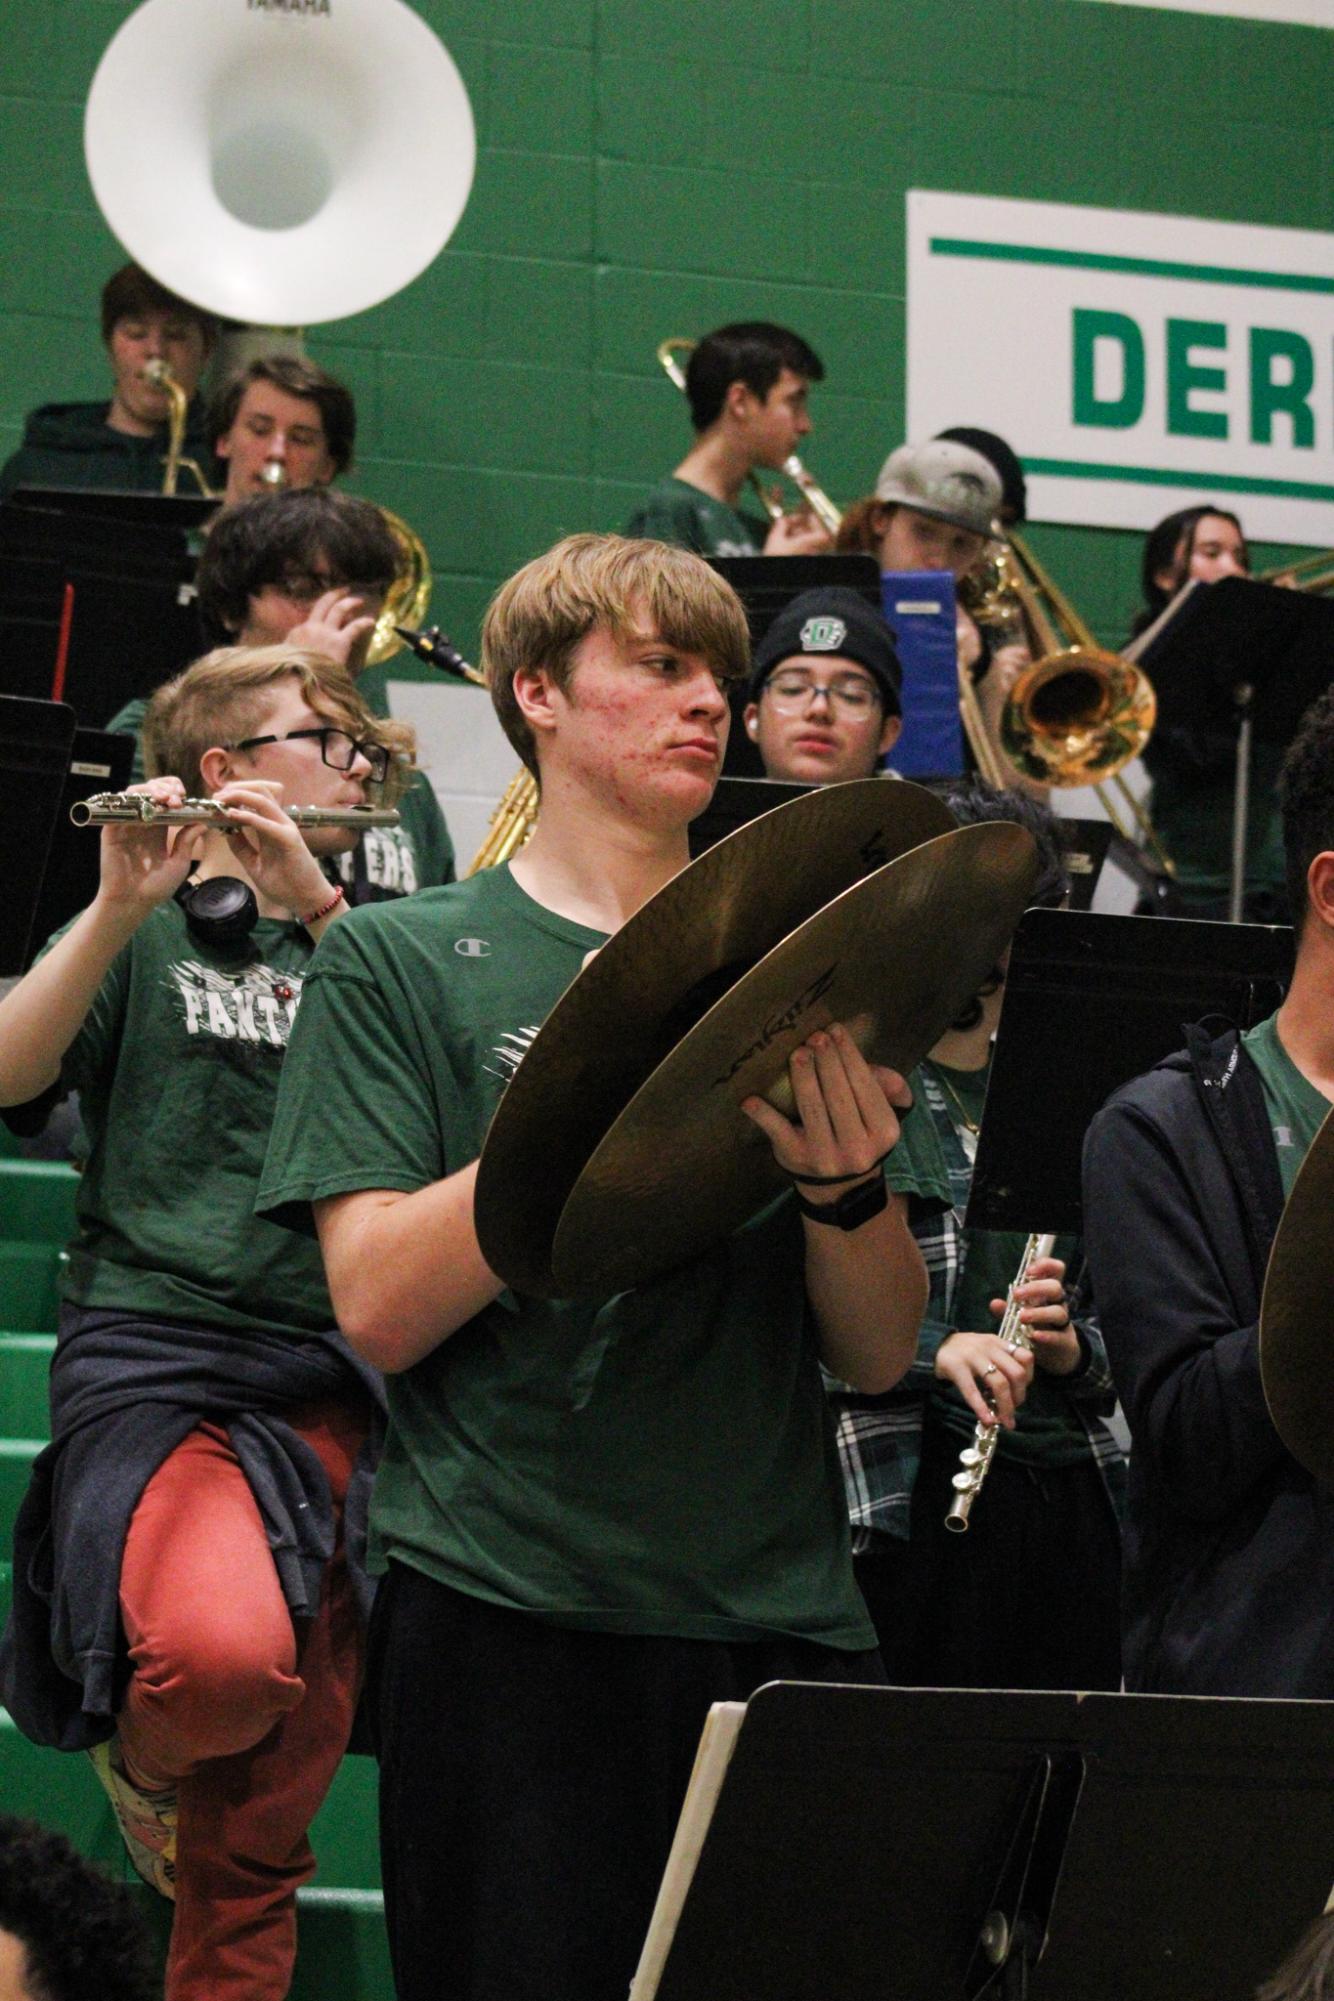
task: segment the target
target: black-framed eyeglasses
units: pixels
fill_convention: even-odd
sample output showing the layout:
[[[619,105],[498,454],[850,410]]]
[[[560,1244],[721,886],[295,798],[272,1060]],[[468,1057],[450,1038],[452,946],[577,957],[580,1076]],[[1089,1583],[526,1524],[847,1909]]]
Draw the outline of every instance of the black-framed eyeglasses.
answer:
[[[365,739],[357,740],[344,730],[331,726],[298,729],[286,733],[262,735],[241,741],[231,747],[238,751],[247,751],[265,744],[302,739],[316,739],[320,742],[321,758],[325,765],[340,771],[350,771],[359,755],[365,759],[370,768],[370,777],[373,782],[382,783],[388,774],[390,752],[386,746]]]

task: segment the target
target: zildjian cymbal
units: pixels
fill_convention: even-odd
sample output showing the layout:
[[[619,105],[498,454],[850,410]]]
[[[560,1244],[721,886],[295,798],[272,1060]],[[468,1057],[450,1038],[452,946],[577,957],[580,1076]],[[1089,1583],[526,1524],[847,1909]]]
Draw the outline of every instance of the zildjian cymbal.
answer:
[[[907,1072],[928,1052],[962,1011],[1002,952],[1026,903],[1038,867],[1032,837],[1017,824],[997,822],[956,828],[905,854],[848,890],[808,920],[721,998],[653,1072],[594,1152],[563,1208],[553,1247],[553,1275],[558,1295],[625,1290],[699,1253],[741,1225],[788,1183],[764,1137],[738,1107],[753,1093],[792,1113],[787,1057],[814,1031],[840,1019],[869,1061]]]
[[[632,1097],[679,1040],[734,982],[819,909],[890,860],[954,826],[953,816],[937,797],[910,783],[868,779],[813,790],[736,829],[663,887],[591,960],[557,1004],[507,1086],[491,1124],[479,1165],[475,1210],[480,1245],[489,1264],[517,1290],[549,1294],[554,1290],[551,1256],[556,1227],[567,1198],[591,1155]]]
[[[1270,1253],[1263,1291],[1259,1338],[1262,1386],[1273,1423],[1288,1450],[1323,1485],[1334,1480],[1334,1263],[1330,1253],[1330,1219],[1334,1212],[1334,1112],[1326,1118],[1304,1159],[1282,1215]]]

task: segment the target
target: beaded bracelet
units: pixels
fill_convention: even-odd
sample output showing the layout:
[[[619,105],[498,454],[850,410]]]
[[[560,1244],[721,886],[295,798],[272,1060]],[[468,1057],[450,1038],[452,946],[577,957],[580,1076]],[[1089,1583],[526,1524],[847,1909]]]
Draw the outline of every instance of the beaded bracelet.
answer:
[[[336,886],[328,901],[311,913],[297,919],[306,929],[330,915],[344,899],[344,889],[340,886]]]

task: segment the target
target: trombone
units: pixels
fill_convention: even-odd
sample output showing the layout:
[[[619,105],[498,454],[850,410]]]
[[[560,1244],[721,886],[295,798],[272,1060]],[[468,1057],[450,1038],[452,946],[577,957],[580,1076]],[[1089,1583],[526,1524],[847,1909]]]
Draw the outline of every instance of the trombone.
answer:
[[[794,452],[783,462],[782,471],[801,493],[808,507],[831,537],[837,535],[843,514],[805,467],[799,456]],[[686,373],[677,355],[689,353],[697,343],[688,337],[670,337],[660,342],[656,351],[658,361],[676,388],[684,394],[687,388]],[[764,486],[752,469],[749,477],[765,513],[772,522],[780,519],[785,511],[780,497]]]
[[[1016,770],[1039,783],[1062,788],[1090,785],[1119,836],[1134,841],[1109,790],[1110,780],[1165,875],[1175,876],[1175,868],[1142,805],[1121,775],[1125,766],[1145,748],[1156,719],[1156,700],[1151,683],[1139,667],[1097,644],[1093,634],[1024,540],[1013,534],[996,540],[992,557],[964,601],[978,622],[997,628],[1013,627],[1038,655],[1018,676],[1002,710],[999,733],[1004,755]]]
[[[1322,549],[1289,563],[1278,565],[1256,575],[1254,581],[1295,589],[1315,595],[1324,595],[1334,591],[1334,550]]]

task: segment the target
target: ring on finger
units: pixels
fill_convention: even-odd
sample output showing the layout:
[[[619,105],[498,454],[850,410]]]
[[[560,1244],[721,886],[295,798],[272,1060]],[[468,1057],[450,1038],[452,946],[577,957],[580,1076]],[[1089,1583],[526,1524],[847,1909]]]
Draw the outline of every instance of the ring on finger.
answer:
[[[983,1379],[992,1375],[998,1373],[997,1364],[991,1363],[985,1367],[981,1373]]]

